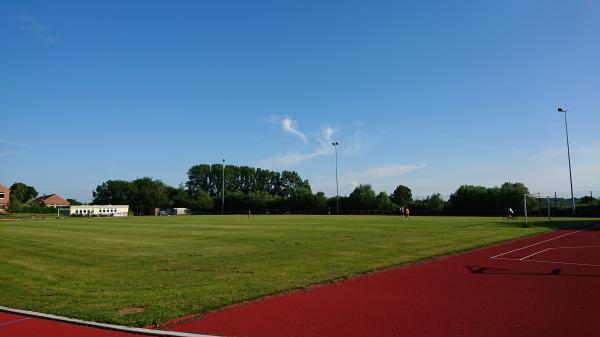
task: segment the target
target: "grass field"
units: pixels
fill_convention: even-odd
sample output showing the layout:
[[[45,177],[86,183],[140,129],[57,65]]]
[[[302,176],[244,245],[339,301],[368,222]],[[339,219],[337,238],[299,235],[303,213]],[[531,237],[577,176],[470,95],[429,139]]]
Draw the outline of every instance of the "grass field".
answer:
[[[437,217],[415,217],[405,222],[398,217],[355,216],[255,216],[250,219],[244,216],[184,216],[180,217],[82,218],[10,220],[0,221],[0,305],[45,312],[89,320],[139,326],[157,323],[185,315],[210,311],[227,305],[378,269],[456,252],[550,230],[546,227],[521,228],[521,223],[503,221],[497,218]],[[142,308],[143,312],[124,314],[121,308]]]

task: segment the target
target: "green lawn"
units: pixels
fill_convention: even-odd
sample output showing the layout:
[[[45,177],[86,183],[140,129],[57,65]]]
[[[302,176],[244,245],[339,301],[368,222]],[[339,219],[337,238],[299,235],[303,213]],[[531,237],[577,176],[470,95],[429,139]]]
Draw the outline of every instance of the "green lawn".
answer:
[[[414,217],[408,222],[397,217],[369,216],[254,216],[250,219],[244,216],[182,216],[176,217],[79,218],[0,221],[0,305],[32,310],[89,320],[139,326],[162,322],[188,314],[210,311],[227,305],[378,269],[460,251],[549,230],[545,227],[522,228],[520,223],[503,221],[497,218],[449,217]],[[118,314],[118,308],[142,307],[144,312],[125,315]]]

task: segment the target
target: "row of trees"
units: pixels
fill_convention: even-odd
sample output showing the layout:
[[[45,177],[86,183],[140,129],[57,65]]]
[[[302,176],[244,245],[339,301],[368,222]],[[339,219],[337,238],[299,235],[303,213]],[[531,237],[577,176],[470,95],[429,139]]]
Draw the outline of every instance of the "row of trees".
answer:
[[[119,180],[109,180],[98,186],[93,194],[93,204],[129,204],[132,210],[138,213],[148,211],[154,208],[185,207],[198,211],[220,211],[223,191],[225,195],[225,211],[253,210],[260,211],[294,211],[305,210],[325,212],[335,212],[338,202],[341,211],[358,210],[375,210],[393,212],[402,207],[438,212],[444,210],[504,210],[509,207],[518,210],[521,206],[522,195],[529,190],[522,183],[506,183],[499,187],[488,188],[481,186],[464,185],[451,195],[448,201],[444,201],[439,193],[434,194],[423,199],[413,200],[411,188],[399,184],[390,196],[385,192],[376,193],[369,184],[358,185],[348,196],[340,197],[339,201],[334,198],[327,198],[323,192],[313,193],[308,180],[303,180],[297,172],[291,171],[277,172],[253,167],[215,164],[211,165],[202,164],[193,166],[188,171],[188,181],[176,188],[166,185],[161,181],[146,177],[131,181]]]
[[[438,192],[423,199],[413,199],[411,188],[399,184],[391,194],[384,192],[376,193],[370,184],[359,185],[347,196],[327,198],[323,192],[313,193],[309,182],[301,178],[297,172],[291,171],[277,172],[253,167],[215,164],[211,165],[203,164],[193,166],[189,169],[187,182],[177,187],[170,186],[159,180],[148,177],[131,180],[109,180],[96,187],[93,193],[93,204],[128,204],[132,210],[138,214],[152,212],[154,208],[186,207],[198,212],[217,212],[221,210],[223,187],[225,196],[224,211],[241,211],[245,210],[279,212],[311,211],[324,213],[328,212],[335,213],[339,202],[340,212],[367,210],[387,212],[397,212],[399,207],[408,207],[415,211],[434,213],[446,212],[455,214],[468,213],[472,214],[503,211],[510,207],[517,211],[521,211],[523,194],[530,192],[523,183],[505,183],[500,186],[492,187],[462,185],[445,201]],[[39,212],[43,206],[32,204],[31,200],[38,196],[36,189],[23,183],[16,183],[11,186],[11,195],[10,212]],[[590,197],[585,197],[580,199],[586,207],[596,207],[600,202]],[[533,197],[527,206],[534,210],[539,204]],[[81,204],[75,200],[68,199],[73,205]]]
[[[498,187],[493,187],[489,188],[481,186],[465,185],[460,186],[453,194],[451,194],[446,206],[449,210],[505,210],[510,207],[516,211],[523,209],[523,195],[529,193],[528,187],[521,183],[513,183],[507,182]],[[538,206],[537,200],[532,198],[529,203],[533,209]]]
[[[137,213],[143,213],[155,208],[184,207],[190,208],[196,211],[220,211],[224,185],[225,191],[225,210],[235,210],[256,209],[260,210],[277,209],[286,210],[313,209],[317,210],[326,208],[327,199],[322,191],[313,195],[310,185],[307,180],[302,180],[298,173],[290,171],[277,172],[249,167],[228,165],[224,167],[220,164],[208,165],[202,165],[192,166],[188,171],[188,182],[176,188],[166,185],[161,181],[146,177],[131,181],[119,180],[109,180],[98,186],[93,193],[93,204],[129,204],[131,209]],[[225,180],[223,185],[223,171],[225,176]]]
[[[365,210],[390,211],[397,211],[400,206],[411,206],[413,202],[411,189],[403,185],[397,186],[393,193],[389,195],[384,191],[377,193],[373,190],[372,186],[368,184],[362,184],[355,187],[355,189],[346,197],[340,197],[339,202],[340,210],[344,211],[353,210]],[[330,198],[327,203],[331,211],[337,208],[337,202],[335,198]]]
[[[297,172],[293,171],[288,171],[278,172],[246,166],[240,166],[215,164],[211,165],[203,164],[199,164],[191,167],[188,171],[188,180],[185,185],[191,193],[195,193],[200,190],[206,192],[213,197],[221,195],[223,184],[223,175],[225,180],[224,186],[226,193],[235,192],[239,192],[245,195],[251,193],[256,193],[267,194],[284,198],[290,198],[294,193],[303,192],[311,192],[311,187],[307,180],[303,180]]]
[[[147,177],[130,181],[122,180],[109,180],[98,186],[93,193],[93,204],[128,204],[135,213],[149,213],[155,208],[186,207],[198,212],[205,211],[220,211],[224,187],[225,198],[224,211],[252,210],[280,212],[306,210],[322,212],[333,212],[336,208],[336,199],[326,197],[323,192],[313,193],[308,181],[302,179],[298,173],[293,171],[277,172],[253,167],[215,164],[211,165],[203,164],[191,167],[188,171],[188,182],[176,188],[166,185],[161,181]],[[356,209],[394,211],[400,205],[406,205],[412,201],[412,192],[407,186],[398,186],[391,196],[384,192],[376,194],[370,185],[360,185],[347,197],[341,197],[339,201],[342,210]]]

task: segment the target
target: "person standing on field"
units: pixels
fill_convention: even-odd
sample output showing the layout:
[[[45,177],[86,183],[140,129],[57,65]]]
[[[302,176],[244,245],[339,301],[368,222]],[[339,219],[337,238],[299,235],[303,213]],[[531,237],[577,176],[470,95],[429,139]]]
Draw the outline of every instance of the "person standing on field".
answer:
[[[401,218],[404,218],[404,208],[403,206],[399,208],[399,211]]]
[[[410,211],[408,207],[404,207],[404,217],[405,219],[409,219],[410,215]]]

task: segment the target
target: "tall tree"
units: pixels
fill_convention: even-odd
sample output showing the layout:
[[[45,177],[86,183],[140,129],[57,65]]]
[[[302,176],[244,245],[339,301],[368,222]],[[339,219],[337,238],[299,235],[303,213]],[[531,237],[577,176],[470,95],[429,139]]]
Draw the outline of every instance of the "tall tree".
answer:
[[[178,188],[167,186],[169,203],[169,207],[192,207],[192,195],[184,186],[180,184]]]
[[[16,182],[10,186],[11,195],[10,196],[12,200],[17,200],[22,203],[25,203],[34,198],[38,196],[38,193],[34,187],[25,184],[21,182]]]
[[[327,203],[327,198],[323,192],[318,192],[313,195],[313,200],[312,205],[313,205],[312,209],[317,210],[323,211],[327,209],[328,208]]]
[[[393,210],[396,208],[395,206],[390,199],[387,193],[383,191],[379,193],[375,199],[374,206],[375,209],[387,211]]]
[[[425,199],[426,206],[428,210],[437,211],[441,211],[444,207],[445,203],[443,199],[442,198],[440,193],[435,193]]]
[[[144,177],[132,181],[132,188],[133,192],[131,198],[131,206],[134,211],[146,211],[155,208],[168,207],[168,188],[162,181],[153,179],[149,177]]]
[[[372,185],[366,184],[362,184],[357,186],[349,196],[347,201],[350,203],[350,207],[354,209],[361,209],[365,210],[372,209],[374,206],[376,197],[374,191],[371,186]]]
[[[211,193],[213,187],[211,181],[213,178],[211,174],[211,167],[206,164],[199,164],[191,167],[188,171],[188,181],[186,184],[186,186],[191,193],[195,193],[197,190],[201,190]]]
[[[450,195],[449,202],[450,206],[454,209],[471,210],[475,210],[482,209],[486,208],[487,204],[486,202],[487,188],[482,186],[462,185],[452,194]]]
[[[412,192],[410,188],[406,186],[402,185],[398,185],[391,195],[390,198],[392,202],[399,206],[404,206],[409,204],[412,200]]]
[[[453,209],[466,210],[505,210],[509,207],[519,211],[523,210],[523,196],[529,193],[528,187],[521,183],[515,183],[507,182],[498,187],[487,188],[482,186],[464,185],[460,186],[450,197],[448,201],[448,207]],[[528,198],[528,204],[531,209],[537,208],[539,204],[535,198]]]
[[[98,185],[93,193],[93,204],[110,204],[114,205],[123,204],[130,204],[133,199],[133,186],[130,182],[123,180],[109,180],[99,185]]]
[[[206,191],[202,190],[197,190],[191,197],[191,202],[190,206],[192,209],[203,210],[211,210],[213,209],[215,204],[213,198]]]
[[[516,210],[523,210],[523,196],[529,193],[529,189],[522,183],[516,183],[506,182],[500,186],[500,200],[493,200],[494,204],[500,204],[495,208],[500,209],[506,209],[510,207]],[[530,206],[537,207],[537,202],[533,202],[535,203]]]

